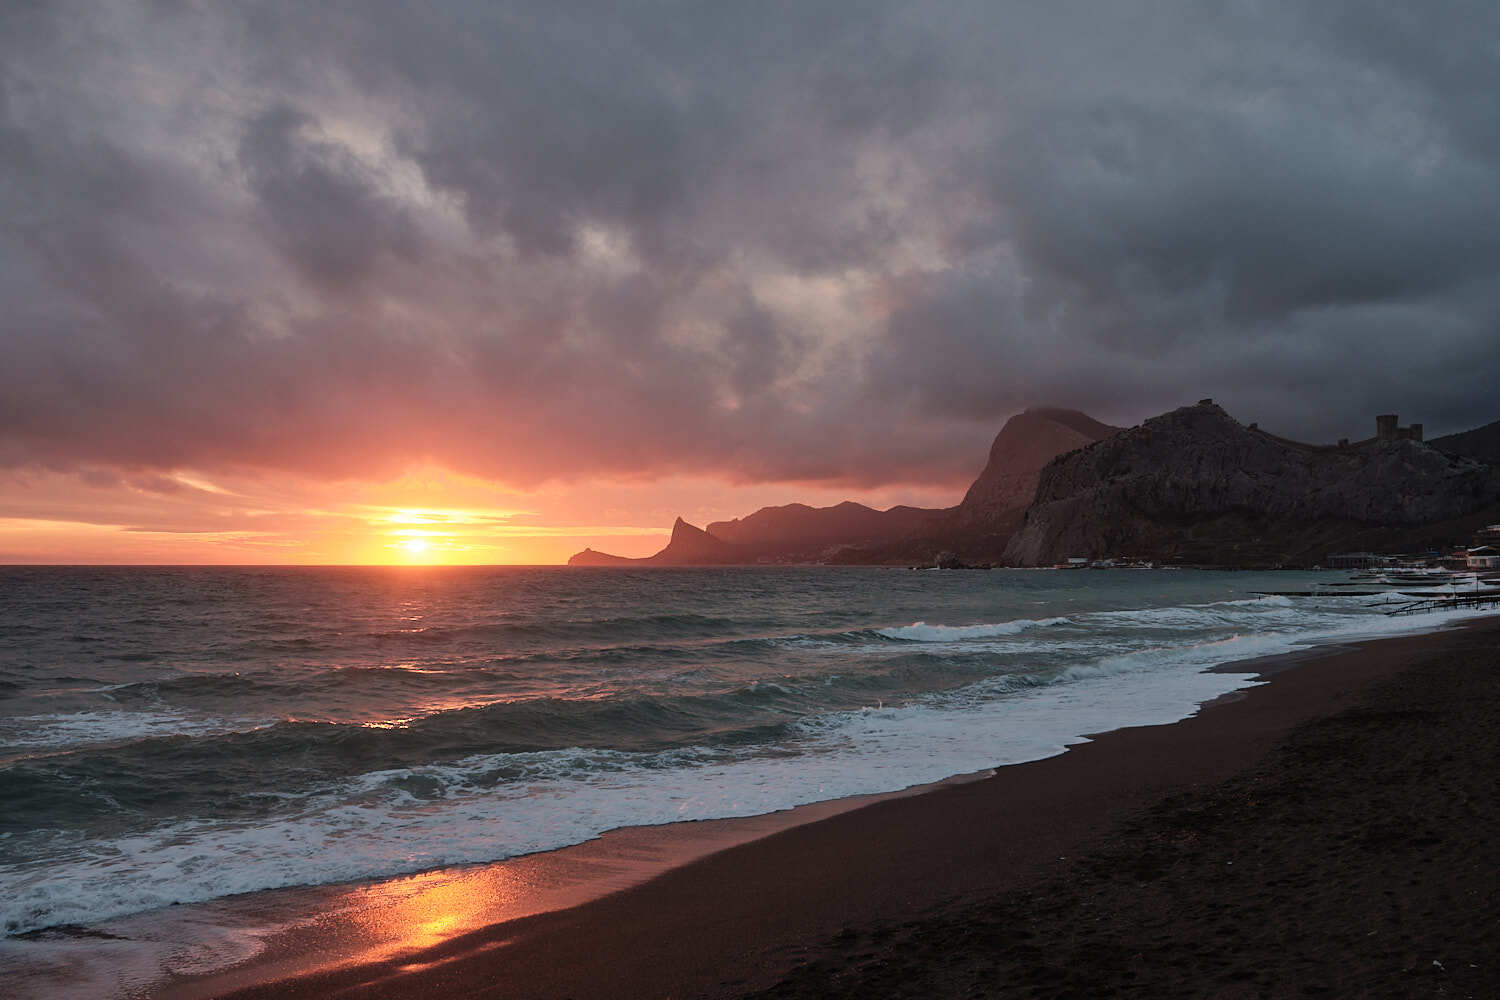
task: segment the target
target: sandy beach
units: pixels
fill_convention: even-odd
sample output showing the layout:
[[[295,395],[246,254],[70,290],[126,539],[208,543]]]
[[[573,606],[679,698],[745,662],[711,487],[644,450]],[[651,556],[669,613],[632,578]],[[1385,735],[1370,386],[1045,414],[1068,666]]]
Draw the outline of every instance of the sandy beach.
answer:
[[[870,805],[739,844],[582,906],[512,920],[376,962],[314,973],[316,954],[285,955],[252,985],[225,977],[178,983],[168,996],[383,997],[1078,996],[1492,996],[1500,979],[1500,860],[1495,767],[1500,758],[1500,618],[1428,634],[1254,663],[1271,681],[1176,724],[1116,731],[1048,760],[1002,768],[993,777]]]

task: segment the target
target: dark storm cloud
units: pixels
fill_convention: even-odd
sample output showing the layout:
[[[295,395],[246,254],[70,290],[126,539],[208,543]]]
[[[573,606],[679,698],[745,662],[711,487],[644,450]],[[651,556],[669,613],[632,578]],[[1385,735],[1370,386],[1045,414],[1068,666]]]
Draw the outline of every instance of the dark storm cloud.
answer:
[[[1261,125],[1231,111],[1105,105],[1050,115],[1009,140],[1020,153],[997,165],[997,195],[1017,215],[1017,242],[1024,256],[1070,287],[1065,293],[1124,303],[1135,293],[1161,298],[1202,290],[1220,295],[1227,320],[1237,323],[1277,317],[1308,307],[1332,307],[1434,294],[1488,273],[1500,252],[1500,203],[1491,187],[1493,176],[1467,163],[1438,163],[1422,169],[1373,141],[1365,149],[1349,150],[1348,140],[1311,119]]]
[[[382,253],[410,259],[416,250],[414,226],[401,207],[380,196],[361,174],[360,163],[333,144],[307,141],[301,133],[315,125],[314,120],[284,104],[274,106],[248,124],[240,147],[239,161],[259,202],[269,241],[312,282],[339,287],[367,278]]]
[[[1099,88],[1036,102],[1012,117],[974,171],[985,178],[998,219],[989,244],[1015,266],[1002,274],[962,272],[917,281],[896,313],[876,367],[888,385],[902,384],[930,412],[1004,413],[1026,399],[1055,398],[1126,419],[1200,395],[1217,395],[1243,416],[1315,438],[1366,432],[1369,413],[1399,407],[1449,429],[1493,420],[1494,397],[1478,385],[1500,377],[1499,319],[1485,290],[1500,263],[1500,162],[1483,141],[1500,103],[1490,10],[1473,20],[1469,4],[1412,11],[1411,17],[1367,17],[1364,4],[1340,13],[1324,7],[1312,22],[1263,6],[1249,45],[1234,47],[1235,32],[1195,41],[1232,48],[1225,60],[1196,68],[1197,88],[1183,85],[1191,56]],[[992,387],[987,372],[1013,373]],[[1257,48],[1254,34],[1276,30]]]
[[[1313,7],[1312,25],[1320,40],[1376,75],[1396,80],[1406,87],[1447,141],[1492,160],[1500,150],[1500,61],[1495,50],[1495,38],[1500,35],[1500,8],[1481,0],[1449,0],[1434,7],[1423,5],[1373,5],[1345,2]]]
[[[0,463],[121,468],[145,484],[157,470],[239,464],[335,475],[385,474],[418,459],[511,479],[701,471],[743,479],[816,479],[860,484],[967,475],[1003,417],[1036,402],[1072,405],[1119,423],[1208,395],[1280,432],[1324,439],[1362,433],[1371,413],[1395,409],[1439,432],[1492,421],[1500,360],[1500,297],[1490,288],[1500,257],[1500,90],[1493,12],[1469,3],[1369,12],[1364,5],[1030,4],[389,3],[9,5],[0,20],[0,291]]]

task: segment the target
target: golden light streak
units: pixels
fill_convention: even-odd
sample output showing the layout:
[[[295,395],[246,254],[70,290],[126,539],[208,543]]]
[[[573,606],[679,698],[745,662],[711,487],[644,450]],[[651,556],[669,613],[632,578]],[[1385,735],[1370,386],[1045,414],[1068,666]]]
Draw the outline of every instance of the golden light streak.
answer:
[[[178,482],[191,488],[210,493],[227,496],[234,495],[228,490],[200,477],[179,471],[173,474],[172,478]]]

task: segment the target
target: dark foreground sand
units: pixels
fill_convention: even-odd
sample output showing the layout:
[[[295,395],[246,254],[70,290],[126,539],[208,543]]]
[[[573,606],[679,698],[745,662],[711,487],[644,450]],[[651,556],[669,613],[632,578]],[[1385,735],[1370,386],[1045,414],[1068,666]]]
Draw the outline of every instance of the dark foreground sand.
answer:
[[[1176,725],[1119,731],[1049,760],[1002,769],[994,778],[883,802],[723,851],[643,885],[575,908],[505,923],[390,961],[260,984],[237,997],[719,997],[761,992],[774,997],[1218,997],[1369,996],[1500,997],[1500,619],[1298,661],[1264,686]]]

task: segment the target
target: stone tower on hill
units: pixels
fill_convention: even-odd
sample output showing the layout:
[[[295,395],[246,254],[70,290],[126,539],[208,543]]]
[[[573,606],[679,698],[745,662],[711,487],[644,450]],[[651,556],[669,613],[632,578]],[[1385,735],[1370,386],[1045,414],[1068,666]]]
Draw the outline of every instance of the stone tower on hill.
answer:
[[[1407,427],[1398,426],[1398,414],[1384,414],[1376,417],[1377,431],[1377,440],[1382,441],[1411,440],[1419,442],[1423,440],[1423,425],[1415,422]]]

